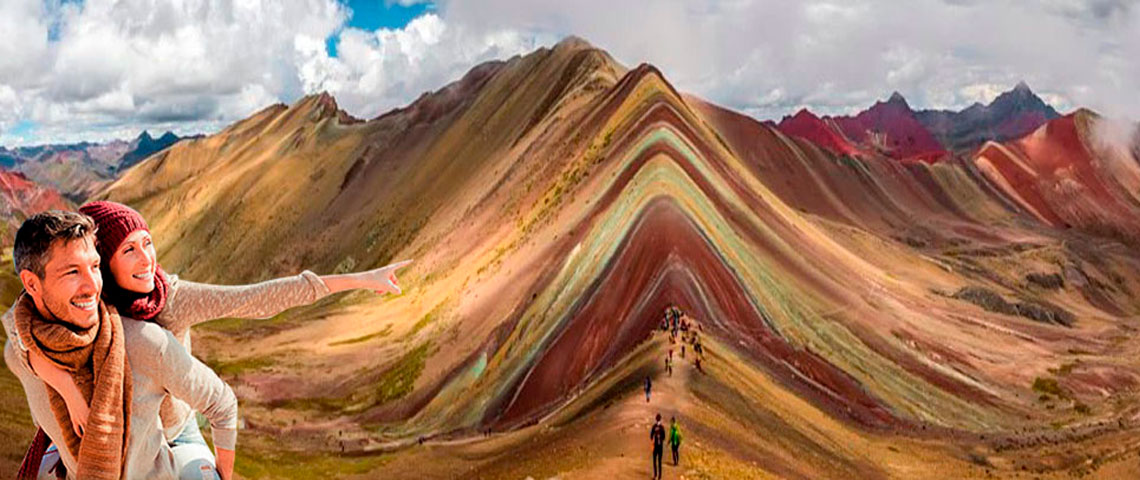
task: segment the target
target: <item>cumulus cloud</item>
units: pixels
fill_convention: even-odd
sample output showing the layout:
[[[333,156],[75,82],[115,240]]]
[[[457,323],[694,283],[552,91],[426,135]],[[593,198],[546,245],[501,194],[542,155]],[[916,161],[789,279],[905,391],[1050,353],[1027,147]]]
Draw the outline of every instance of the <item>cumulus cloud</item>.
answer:
[[[763,118],[776,118],[804,105],[825,113],[851,113],[898,90],[919,108],[962,108],[976,101],[985,102],[1022,80],[1060,104],[1061,111],[1083,105],[1112,114],[1140,116],[1140,19],[1140,10],[1127,0],[952,1],[918,0],[904,2],[884,0],[791,2],[760,0],[717,1],[703,0],[581,0],[570,10],[557,0],[489,0],[478,2],[450,2],[440,8],[448,21],[487,29],[521,25],[537,30],[579,34],[628,63],[648,61],[657,65],[680,88]]]
[[[372,32],[348,28],[341,33],[337,45],[338,57],[329,57],[321,43],[310,40],[297,42],[297,50],[301,81],[305,91],[327,91],[333,94],[343,108],[356,115],[370,118],[408,102],[426,91],[437,89],[461,76],[474,65],[488,60],[505,58],[531,51],[544,43],[553,44],[558,37],[507,29],[473,31],[460,24],[449,24],[436,14],[428,13],[414,19],[402,29],[382,29]]]
[[[294,99],[303,94],[296,65],[290,62],[297,37],[326,38],[344,23],[348,10],[335,0],[189,0],[177,2],[157,0],[88,0],[82,3],[45,3],[40,0],[5,0],[0,7],[0,92],[11,88],[18,97],[16,113],[0,114],[0,143],[7,143],[6,132],[18,118],[38,125],[36,137],[42,141],[61,142],[104,139],[136,135],[141,128],[170,129],[185,133],[200,129],[211,131],[279,100]]]
[[[350,114],[369,119],[456,79],[479,62],[522,54],[571,34],[585,38],[628,65],[652,62],[680,89],[761,118],[777,118],[804,106],[825,114],[852,113],[898,90],[917,108],[963,108],[975,102],[987,103],[1022,79],[1062,112],[1083,106],[1111,116],[1140,118],[1140,9],[1129,0],[907,0],[804,0],[622,0],[442,0],[402,28],[367,31],[346,26],[349,10],[336,0],[88,0],[81,4],[56,0],[0,0],[0,145],[17,141],[6,132],[19,122],[35,122],[38,138],[62,141],[134,136],[140,128],[173,128],[178,132],[211,131],[274,102],[293,102],[301,95],[328,90]],[[387,5],[425,3],[421,0],[384,0]],[[332,36],[337,56],[327,54],[325,43]]]

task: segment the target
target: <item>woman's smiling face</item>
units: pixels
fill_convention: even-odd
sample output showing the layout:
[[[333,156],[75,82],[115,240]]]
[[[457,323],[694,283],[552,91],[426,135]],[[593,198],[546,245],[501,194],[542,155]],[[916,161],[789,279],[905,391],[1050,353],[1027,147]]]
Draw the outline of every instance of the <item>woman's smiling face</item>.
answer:
[[[118,247],[108,263],[113,277],[118,285],[125,290],[138,293],[150,293],[155,287],[154,278],[156,267],[156,255],[151,236],[146,230],[137,230],[129,235]]]

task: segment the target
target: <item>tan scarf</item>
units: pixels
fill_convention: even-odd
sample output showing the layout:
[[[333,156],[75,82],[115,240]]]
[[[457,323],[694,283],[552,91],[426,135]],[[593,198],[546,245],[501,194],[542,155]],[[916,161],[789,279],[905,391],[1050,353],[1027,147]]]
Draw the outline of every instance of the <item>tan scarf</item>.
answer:
[[[85,330],[56,319],[45,319],[38,311],[32,299],[25,291],[18,300],[15,312],[16,328],[22,342],[28,349],[39,353],[60,368],[69,372],[89,406],[88,420],[82,439],[75,434],[66,405],[62,397],[52,388],[47,389],[51,407],[64,437],[63,444],[78,463],[76,477],[84,479],[118,479],[124,476],[132,391],[131,374],[126,355],[125,339],[121,319],[114,309],[99,301],[99,319],[97,324]]]

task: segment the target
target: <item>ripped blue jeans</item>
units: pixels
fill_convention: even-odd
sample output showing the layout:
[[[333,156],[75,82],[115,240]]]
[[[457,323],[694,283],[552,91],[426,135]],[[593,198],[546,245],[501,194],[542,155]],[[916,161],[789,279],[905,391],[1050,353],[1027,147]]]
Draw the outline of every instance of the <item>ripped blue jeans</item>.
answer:
[[[170,443],[174,457],[179,480],[221,480],[217,471],[213,453],[206,443],[197,422],[197,414],[193,414],[186,422],[181,433]]]

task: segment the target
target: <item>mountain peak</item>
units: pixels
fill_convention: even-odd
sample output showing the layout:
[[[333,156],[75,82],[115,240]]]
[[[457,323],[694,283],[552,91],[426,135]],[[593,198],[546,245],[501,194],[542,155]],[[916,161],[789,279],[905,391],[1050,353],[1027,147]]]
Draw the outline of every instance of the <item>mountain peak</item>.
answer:
[[[574,35],[570,35],[565,37],[555,45],[554,49],[569,49],[573,50],[580,49],[594,49],[595,47],[585,39]]]
[[[897,104],[907,106],[909,106],[905,98],[902,94],[895,90],[888,99],[886,103],[891,104]]]
[[[815,114],[805,107],[803,107],[794,114],[792,118],[819,118]]]
[[[296,108],[303,105],[312,110],[305,110],[311,112],[315,112],[315,118],[320,119],[336,117],[339,122],[343,124],[352,124],[361,122],[362,120],[355,118],[340,108],[334,96],[324,89],[318,93],[310,94],[305,96],[290,108]]]
[[[1071,116],[1074,118],[1078,118],[1086,120],[1094,120],[1102,117],[1096,112],[1088,108],[1084,107],[1080,107],[1075,110],[1066,116]]]
[[[323,90],[315,95],[315,100],[318,104],[323,105],[329,106],[335,111],[338,107],[335,97],[334,97],[327,90]]]
[[[1025,81],[1019,81],[1012,90],[1002,93],[989,104],[988,108],[1001,111],[1040,110],[1044,112],[1046,119],[1056,118],[1058,115],[1056,111],[1033,92]]]
[[[956,151],[964,151],[974,148],[991,140],[1001,142],[1020,137],[1035,130],[1046,122],[1059,116],[1055,109],[1034,93],[1025,81],[1018,81],[1012,89],[1002,92],[986,105],[977,102],[958,112],[948,111],[937,112],[928,110],[919,113],[918,118],[943,144]]]

